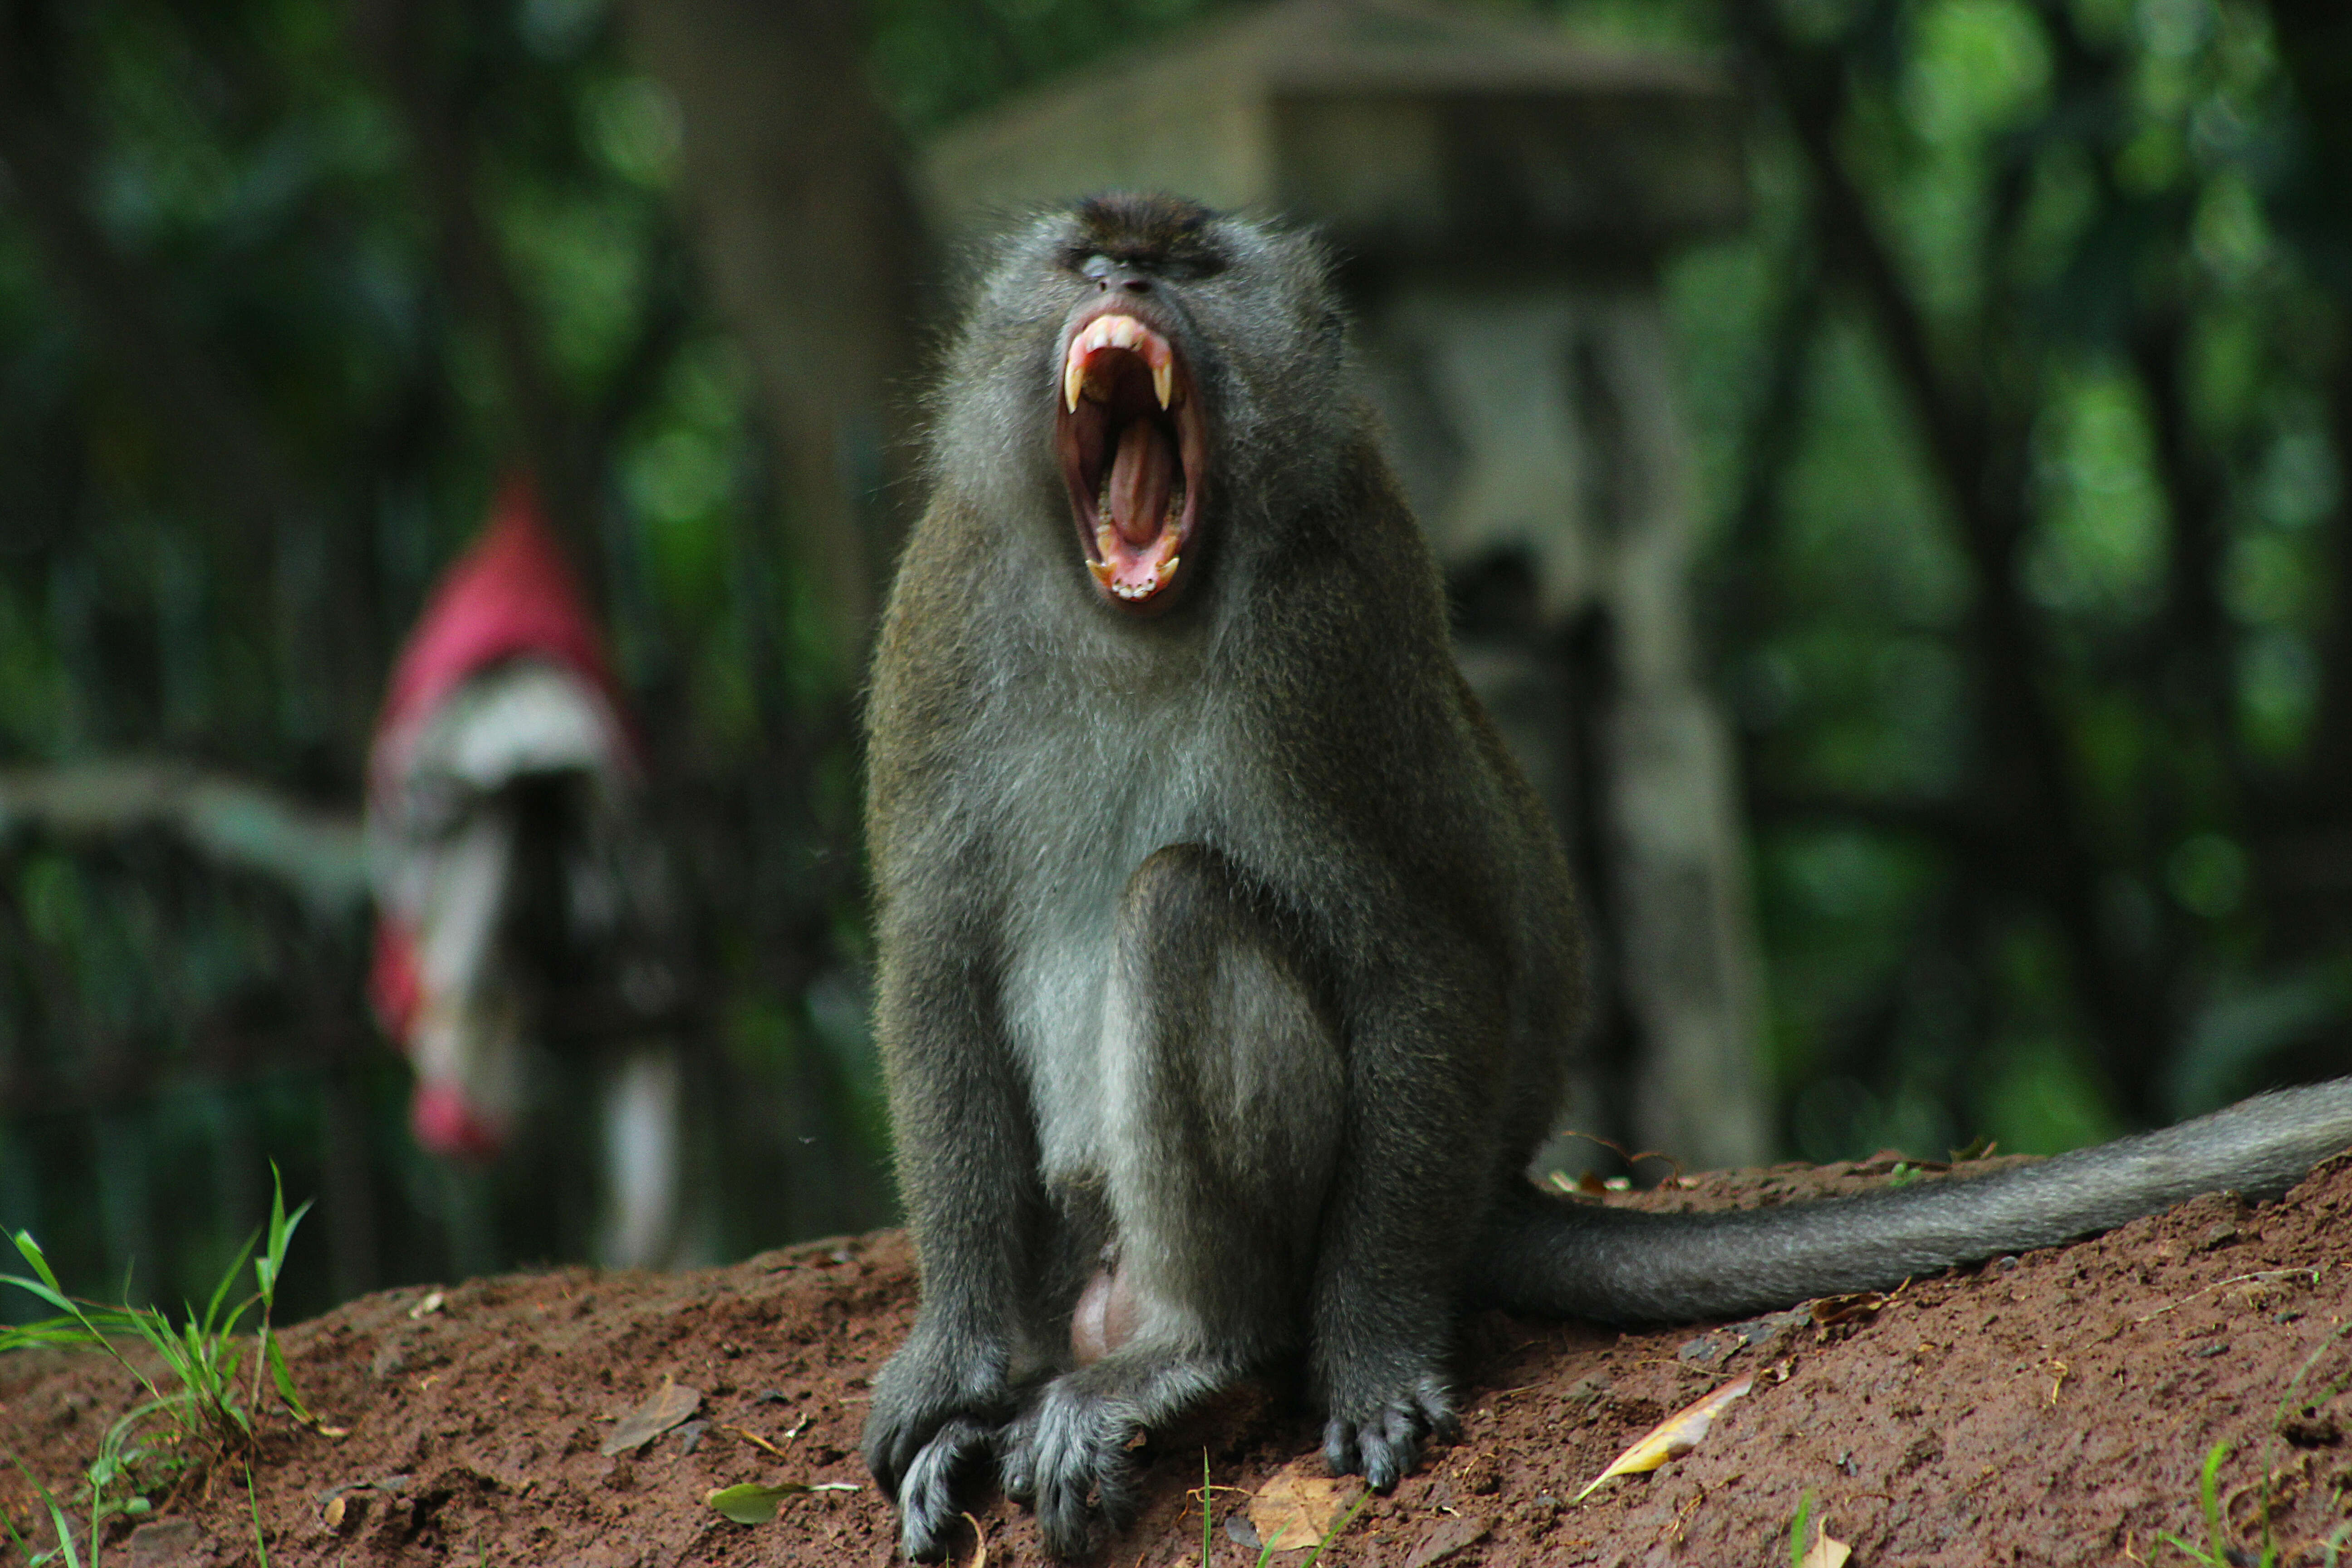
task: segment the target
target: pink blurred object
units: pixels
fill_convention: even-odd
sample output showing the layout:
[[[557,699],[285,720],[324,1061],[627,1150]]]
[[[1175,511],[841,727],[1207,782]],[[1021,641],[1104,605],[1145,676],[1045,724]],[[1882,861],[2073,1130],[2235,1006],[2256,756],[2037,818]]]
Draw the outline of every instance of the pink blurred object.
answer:
[[[411,1130],[423,1146],[445,1157],[487,1160],[496,1155],[504,1143],[505,1133],[478,1117],[461,1091],[449,1083],[421,1080],[413,1094],[410,1114]]]
[[[516,474],[503,483],[492,505],[488,525],[478,542],[449,568],[425,606],[394,667],[372,746],[372,773],[401,765],[422,727],[463,682],[499,662],[525,654],[571,668],[617,704],[618,695],[594,621],[583,601],[578,583],[547,527],[535,485],[527,475]]]
[[[522,775],[564,770],[597,779],[610,795],[626,792],[640,769],[639,749],[624,719],[597,626],[544,519],[533,482],[519,474],[502,484],[481,537],[444,574],[396,662],[370,751],[368,814],[380,910],[369,990],[381,1024],[409,1055],[418,1073],[410,1121],[420,1142],[438,1154],[477,1161],[496,1155],[512,1129],[521,1092],[518,1051],[526,1023],[498,951],[512,872],[513,823],[487,802]]]

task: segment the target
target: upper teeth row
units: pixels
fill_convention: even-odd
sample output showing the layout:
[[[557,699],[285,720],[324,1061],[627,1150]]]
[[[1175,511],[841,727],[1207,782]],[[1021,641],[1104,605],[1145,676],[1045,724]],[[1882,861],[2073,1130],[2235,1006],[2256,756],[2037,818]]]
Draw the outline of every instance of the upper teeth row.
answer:
[[[1112,313],[1097,317],[1073,337],[1066,354],[1063,385],[1066,411],[1074,412],[1087,384],[1087,362],[1092,353],[1108,347],[1139,353],[1151,369],[1156,396],[1162,410],[1171,406],[1173,397],[1173,351],[1161,336],[1129,315]]]

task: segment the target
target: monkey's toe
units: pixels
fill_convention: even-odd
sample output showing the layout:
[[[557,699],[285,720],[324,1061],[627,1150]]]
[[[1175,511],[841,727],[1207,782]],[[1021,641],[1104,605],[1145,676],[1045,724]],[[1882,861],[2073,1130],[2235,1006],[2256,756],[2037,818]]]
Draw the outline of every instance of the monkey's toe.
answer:
[[[1037,1405],[1033,1403],[1001,1432],[997,1437],[999,1488],[1007,1499],[1026,1508],[1034,1505],[1035,1494],[1034,1458],[1036,1444]]]

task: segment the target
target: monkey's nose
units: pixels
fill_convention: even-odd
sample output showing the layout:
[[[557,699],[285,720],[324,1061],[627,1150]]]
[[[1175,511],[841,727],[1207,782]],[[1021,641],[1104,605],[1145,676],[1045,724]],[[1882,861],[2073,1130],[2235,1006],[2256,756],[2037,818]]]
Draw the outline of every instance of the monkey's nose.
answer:
[[[1153,286],[1149,275],[1124,266],[1112,268],[1097,279],[1099,288],[1106,291],[1115,289],[1139,295],[1149,293]]]

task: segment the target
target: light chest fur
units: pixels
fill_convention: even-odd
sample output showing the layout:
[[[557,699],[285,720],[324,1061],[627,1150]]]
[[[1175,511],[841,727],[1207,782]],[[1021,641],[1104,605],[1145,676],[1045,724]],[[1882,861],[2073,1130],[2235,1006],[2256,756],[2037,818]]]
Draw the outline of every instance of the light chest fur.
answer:
[[[1173,843],[1206,843],[1245,854],[1254,826],[1230,819],[1228,802],[1268,799],[1252,746],[1238,733],[1232,709],[1209,700],[1218,682],[1187,679],[1139,687],[1066,666],[1045,679],[1011,682],[991,706],[999,741],[971,753],[992,758],[991,779],[971,781],[994,806],[977,826],[993,840],[1007,880],[1003,1003],[1008,1033],[1027,1078],[1048,1182],[1090,1182],[1107,1173],[1103,1138],[1123,1068],[1114,961],[1116,910],[1129,877],[1153,851]]]

